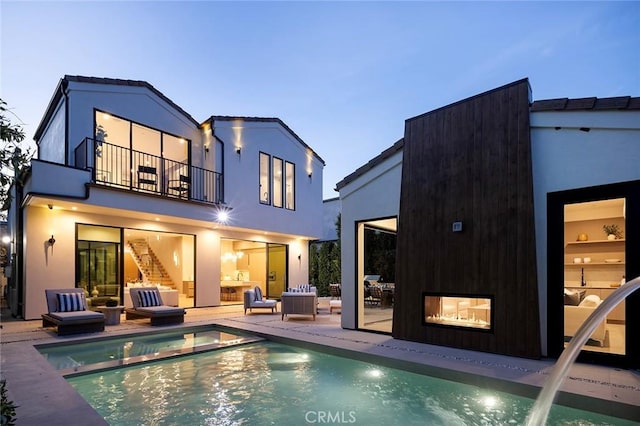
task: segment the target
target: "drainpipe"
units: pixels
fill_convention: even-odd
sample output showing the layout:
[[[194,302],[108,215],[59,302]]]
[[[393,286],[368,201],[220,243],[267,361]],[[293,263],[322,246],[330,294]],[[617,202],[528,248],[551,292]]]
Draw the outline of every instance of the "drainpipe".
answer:
[[[21,205],[23,198],[23,193],[22,184],[16,179],[16,198],[14,201],[20,204],[16,204],[16,220],[15,251],[12,255],[15,261],[13,265],[12,275],[13,283],[17,292],[17,305],[15,309],[11,309],[12,315],[18,318],[24,318],[24,281],[23,277],[24,273],[24,257],[22,254],[23,249],[24,219],[23,221],[24,210]]]

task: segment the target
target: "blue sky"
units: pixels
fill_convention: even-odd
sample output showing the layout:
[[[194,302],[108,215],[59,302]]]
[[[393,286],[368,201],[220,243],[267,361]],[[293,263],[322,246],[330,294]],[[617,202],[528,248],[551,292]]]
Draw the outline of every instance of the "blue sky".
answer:
[[[231,115],[279,117],[325,160],[324,198],[336,197],[335,184],[403,136],[406,119],[528,76],[534,98],[640,96],[640,2],[204,2],[40,2],[3,0],[0,4],[1,96],[20,118],[30,141],[58,82],[64,74],[146,80],[201,122],[211,115]]]

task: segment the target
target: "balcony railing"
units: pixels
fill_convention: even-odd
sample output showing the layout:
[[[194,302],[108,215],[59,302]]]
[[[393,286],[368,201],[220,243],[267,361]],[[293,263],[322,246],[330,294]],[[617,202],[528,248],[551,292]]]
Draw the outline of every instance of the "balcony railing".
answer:
[[[75,150],[75,168],[92,170],[92,180],[98,184],[123,188],[141,192],[159,194],[167,197],[184,199],[214,204],[224,202],[223,186],[223,174],[183,163],[86,137]]]

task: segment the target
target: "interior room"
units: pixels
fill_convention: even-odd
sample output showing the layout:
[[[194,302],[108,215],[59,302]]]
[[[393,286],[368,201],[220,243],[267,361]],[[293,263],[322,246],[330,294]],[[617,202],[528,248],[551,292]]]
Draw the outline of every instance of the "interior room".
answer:
[[[266,297],[273,299],[279,299],[287,284],[287,245],[232,239],[221,239],[221,304],[225,305],[232,304],[242,304],[244,291],[252,289],[258,285]]]
[[[160,289],[164,303],[184,307],[193,307],[195,295],[194,266],[194,237],[190,235],[177,234],[161,232],[125,229],[124,234],[124,303],[126,307],[130,303],[129,288],[136,287],[154,285]]]
[[[613,291],[625,282],[625,262],[626,258],[625,241],[625,198],[569,204],[564,206],[564,333],[566,346],[579,327],[603,300],[610,296]],[[623,301],[600,323],[582,350],[618,354],[625,354],[625,302]]]

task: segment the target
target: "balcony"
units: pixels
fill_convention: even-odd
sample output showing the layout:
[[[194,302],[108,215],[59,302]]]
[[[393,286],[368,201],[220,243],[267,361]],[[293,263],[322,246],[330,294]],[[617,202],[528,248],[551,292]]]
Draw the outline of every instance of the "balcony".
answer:
[[[161,195],[167,197],[195,201],[212,204],[218,204],[224,201],[223,187],[223,175],[220,173],[161,157],[86,137],[74,151],[76,168],[92,170],[92,181],[97,184],[126,189],[134,191]]]

